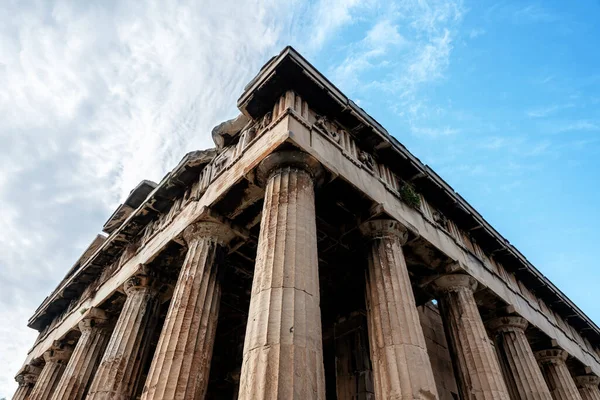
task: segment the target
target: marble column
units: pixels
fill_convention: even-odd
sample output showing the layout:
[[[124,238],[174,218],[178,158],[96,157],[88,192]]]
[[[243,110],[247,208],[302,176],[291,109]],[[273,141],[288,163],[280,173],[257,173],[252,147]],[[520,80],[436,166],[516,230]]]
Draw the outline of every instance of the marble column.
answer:
[[[85,316],[78,325],[81,332],[81,335],[78,341],[62,376],[51,399],[54,400],[80,400],[84,398],[90,385],[110,337],[111,330],[112,326],[107,315],[103,310],[96,308],[89,309]]]
[[[550,392],[525,334],[525,330],[528,325],[527,319],[517,316],[507,316],[494,319],[488,323],[488,327],[494,335],[501,366],[503,367],[505,380],[513,400],[553,400]]]
[[[506,400],[510,398],[493,344],[489,338],[475,302],[474,293],[477,283],[472,277],[462,274],[456,275],[446,275],[439,278],[432,284],[436,293],[455,369],[459,390],[464,400],[494,400],[499,399]]]
[[[583,400],[568,369],[566,362],[568,355],[566,351],[559,349],[549,349],[536,352],[535,355],[537,360],[541,367],[542,371],[554,400]]]
[[[41,368],[28,364],[22,368],[22,369],[16,377],[15,379],[18,383],[18,388],[13,396],[13,400],[28,400],[33,388],[36,383],[38,377],[41,372]]]
[[[272,399],[325,399],[325,384],[322,343],[314,186],[321,166],[307,154],[298,152],[280,152],[269,155],[259,166],[258,175],[260,183],[267,182],[262,217],[243,354],[239,395],[239,400]]]
[[[56,341],[50,349],[44,353],[45,364],[39,376],[36,384],[29,398],[31,400],[50,400],[66,368],[66,366],[73,351],[73,347],[63,343]]]
[[[375,398],[380,399],[438,399],[438,394],[426,345],[402,248],[406,241],[408,233],[405,227],[393,220],[374,220],[363,223],[359,228],[368,241],[368,266],[366,292],[368,329],[375,390]]]
[[[588,375],[581,376],[575,377],[575,382],[581,396],[582,400],[600,400],[600,391],[599,387],[600,383],[600,379],[598,376]]]
[[[128,400],[133,398],[140,372],[141,364],[148,349],[149,340],[157,321],[159,303],[158,290],[153,279],[146,274],[141,274],[132,277],[125,282],[124,289],[127,297],[103,357],[88,394],[87,400]]]
[[[18,387],[17,390],[13,396],[12,400],[25,400],[29,399],[29,396],[32,390],[32,387],[34,383],[26,381],[24,377],[21,376],[17,376],[16,379],[18,383]]]
[[[217,222],[201,221],[188,226],[182,234],[188,247],[186,256],[177,281],[168,311],[154,355],[141,398],[145,400],[190,399],[203,399],[206,393],[219,310],[221,291],[218,272],[218,262],[223,248],[233,236],[232,231],[225,225]]]
[[[24,400],[28,399],[30,394],[32,390],[32,385],[30,382],[26,382],[23,376],[18,376],[15,378],[18,384],[18,386],[17,390],[13,396],[12,400]]]

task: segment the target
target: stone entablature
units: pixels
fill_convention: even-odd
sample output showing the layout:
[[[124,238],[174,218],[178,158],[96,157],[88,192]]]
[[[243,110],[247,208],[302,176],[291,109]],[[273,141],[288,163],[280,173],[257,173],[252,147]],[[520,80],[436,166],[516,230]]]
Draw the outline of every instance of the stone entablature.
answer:
[[[101,399],[114,393],[133,393],[136,384],[115,378],[110,365],[123,351],[141,352],[141,347],[121,346],[120,338],[138,335],[153,323],[135,319],[145,300],[134,301],[127,283],[174,242],[187,254],[180,273],[199,280],[176,284],[173,299],[183,309],[168,310],[166,327],[172,334],[161,336],[146,385],[144,398],[161,399],[169,392],[175,397],[189,392],[202,397],[206,390],[221,293],[216,271],[217,259],[210,232],[199,233],[200,241],[191,246],[190,229],[200,221],[210,221],[211,227],[225,226],[235,234],[221,245],[229,255],[251,238],[250,230],[261,224],[256,265],[255,279],[273,279],[269,274],[303,271],[314,279],[312,290],[298,287],[281,296],[281,302],[294,310],[291,329],[274,334],[259,321],[249,322],[239,385],[241,398],[272,397],[287,390],[294,396],[325,398],[320,329],[317,241],[315,230],[315,196],[312,189],[337,179],[346,181],[374,205],[360,219],[379,218],[366,224],[392,224],[400,234],[366,234],[372,246],[368,271],[367,316],[370,338],[374,393],[407,394],[438,398],[412,288],[419,287],[442,304],[441,310],[461,392],[480,393],[473,398],[508,398],[522,377],[515,376],[509,389],[503,382],[511,372],[509,362],[499,365],[490,339],[485,339],[485,329],[474,295],[483,288],[511,309],[509,318],[522,318],[547,336],[547,340],[586,367],[584,373],[600,373],[600,355],[593,341],[598,328],[584,335],[547,303],[558,298],[566,307],[572,304],[544,278],[545,289],[556,293],[536,295],[515,272],[539,274],[530,264],[500,260],[502,252],[516,252],[502,237],[494,251],[474,233],[492,228],[436,175],[407,152],[368,116],[337,92],[322,93],[345,107],[342,112],[330,112],[324,104],[305,99],[297,88],[278,91],[271,104],[255,106],[247,93],[268,88],[268,70],[279,66],[276,59],[249,87],[238,103],[244,115],[222,124],[227,130],[215,149],[190,153],[156,187],[139,206],[111,223],[111,234],[87,260],[76,266],[30,320],[31,327],[43,328],[25,364],[38,362],[43,353],[82,321],[89,320],[89,309],[101,314],[102,303],[118,292],[127,297],[125,308],[104,361],[101,356],[108,341],[109,330],[99,332],[94,355],[104,367],[92,391]],[[422,282],[411,282],[402,250],[408,239],[433,247],[442,257],[435,275]],[[289,317],[276,300],[296,283],[273,285],[268,295],[253,292],[249,312],[271,327],[289,323]],[[433,180],[440,192],[453,197],[456,205],[471,214],[478,226],[469,226],[440,206],[422,179]],[[256,386],[258,368],[266,368],[278,383],[277,365],[285,371],[313,371],[312,378],[301,374],[293,386]],[[187,376],[175,371],[167,378],[161,367],[175,363],[189,366],[197,382],[186,389],[173,386]],[[215,207],[236,187],[243,187],[235,197],[236,209],[220,214]],[[264,199],[263,212],[238,227],[236,218]],[[301,366],[286,363],[285,356],[272,351],[284,351],[288,354],[311,355]],[[389,364],[418,364],[418,380],[412,371],[389,371]],[[198,290],[212,300],[206,306],[193,302],[188,290]],[[439,282],[455,279],[470,283],[443,291]],[[203,341],[186,344],[191,326],[203,335]],[[523,327],[516,338],[502,343],[524,345],[528,340]],[[265,170],[281,162],[283,166],[273,183]],[[287,62],[304,60],[288,48],[280,56]],[[188,325],[187,310],[207,323]],[[571,309],[579,324],[585,316],[574,305]],[[187,365],[186,353],[192,354],[202,362]],[[312,80],[325,88],[329,83],[319,74]],[[307,337],[293,335],[294,329],[310,330]],[[186,351],[173,355],[171,350],[183,343]],[[138,371],[141,367],[122,362],[122,368]],[[508,358],[521,353],[507,348]],[[406,167],[407,163],[418,168],[418,174]],[[410,318],[411,323],[399,323],[398,318]],[[97,382],[112,382],[112,390]],[[391,152],[405,161],[396,163]],[[395,301],[380,301],[391,294]],[[298,303],[298,292],[307,298]],[[527,367],[536,371],[529,357]],[[304,65],[306,76],[314,72]],[[77,375],[71,367],[68,379]],[[382,269],[392,275],[378,275]],[[217,127],[212,136],[220,138]],[[263,334],[271,341],[263,344]],[[81,348],[75,354],[88,354]],[[271,253],[267,261],[260,257]],[[137,330],[127,330],[132,323]]]
[[[600,355],[597,349],[562,317],[549,307],[544,300],[538,297],[519,280],[514,273],[509,273],[506,268],[491,255],[486,254],[469,233],[462,230],[451,220],[445,217],[429,203],[424,196],[420,195],[420,202],[418,206],[413,206],[427,222],[448,235],[465,251],[475,257],[507,285],[511,291],[516,294],[532,308],[548,319],[551,324],[562,331],[592,357],[600,359]],[[359,147],[351,134],[338,123],[324,116],[319,115],[310,109],[305,101],[292,91],[288,91],[276,104],[272,113],[274,119],[289,109],[296,118],[301,119],[303,123],[335,145],[347,159],[383,183],[384,187],[400,201],[404,201],[399,190],[405,182],[386,165],[378,162],[374,156]]]
[[[148,223],[139,236],[132,244],[125,248],[116,262],[104,269],[99,277],[91,284],[78,301],[74,300],[66,309],[49,327],[56,325],[69,313],[78,308],[83,300],[129,259],[138,248],[144,245],[159,232],[166,228],[188,203],[200,198],[213,181],[240,158],[246,148],[252,144],[254,140],[262,135],[288,115],[293,116],[307,128],[317,133],[335,145],[346,158],[381,182],[387,190],[400,201],[404,201],[399,190],[405,182],[386,165],[377,161],[373,155],[360,148],[351,134],[336,121],[318,114],[309,108],[307,102],[301,99],[299,95],[292,91],[287,91],[276,103],[272,110],[257,121],[249,123],[239,134],[239,139],[233,144],[224,148],[209,162],[204,165],[194,183],[172,202],[171,206]],[[417,206],[411,205],[427,222],[448,235],[464,250],[476,257],[489,268],[509,286],[511,290],[521,296],[533,308],[537,309],[559,329],[563,331],[591,355],[594,351],[593,346],[559,316],[548,307],[542,299],[538,298],[492,257],[487,256],[479,245],[466,232],[459,229],[456,224],[431,206],[423,195],[419,195],[420,200]]]
[[[238,101],[238,106],[246,115],[257,116],[270,110],[269,99],[277,100],[270,93],[277,93],[278,88],[287,84],[302,89],[314,99],[318,99],[319,107],[329,107],[328,118],[335,119],[332,114],[347,121],[352,120],[353,128],[348,130],[360,135],[360,140],[369,142],[374,157],[387,151],[386,157],[391,158],[397,167],[401,163],[412,171],[412,179],[418,179],[436,187],[436,196],[468,215],[471,221],[470,238],[474,233],[481,232],[493,242],[498,247],[492,250],[495,255],[504,254],[511,259],[511,273],[497,273],[495,268],[484,263],[486,268],[499,278],[503,279],[512,274],[526,274],[527,278],[536,280],[539,285],[539,290],[544,292],[544,296],[565,310],[560,312],[563,318],[567,316],[586,327],[586,332],[600,342],[600,329],[532,265],[528,262],[526,258],[495,230],[458,194],[431,169],[424,165],[380,125],[336,88],[299,54],[289,46],[266,65],[259,75],[247,86],[245,91]],[[527,293],[523,294],[515,281],[509,289],[527,302]],[[271,79],[283,71],[288,75],[286,84],[279,79]],[[550,322],[560,330],[571,331],[559,321]],[[547,306],[539,308],[540,315],[545,315]],[[477,247],[467,250],[477,253]],[[532,302],[531,306],[537,309],[536,302]],[[306,101],[312,102],[307,96]]]

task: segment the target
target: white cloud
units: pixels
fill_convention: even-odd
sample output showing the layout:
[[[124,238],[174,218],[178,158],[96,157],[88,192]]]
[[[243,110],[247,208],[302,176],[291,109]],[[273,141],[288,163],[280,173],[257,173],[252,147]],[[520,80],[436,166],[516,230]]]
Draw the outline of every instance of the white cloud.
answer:
[[[379,21],[368,31],[364,40],[371,50],[380,53],[385,51],[388,46],[404,44],[407,41],[398,32],[398,26],[392,23],[388,20],[384,19],[384,20]]]
[[[449,58],[452,47],[452,39],[448,30],[444,30],[443,34],[430,39],[429,43],[421,47],[416,56],[408,67],[409,74],[404,84],[413,91],[415,86],[427,82],[435,80],[442,77],[445,70],[449,63]]]
[[[308,7],[296,1],[282,2],[275,0],[214,2],[185,0],[165,2],[155,0],[91,2],[74,3],[66,0],[44,2],[8,1],[0,3],[0,138],[0,226],[0,306],[4,323],[0,333],[0,397],[12,395],[16,387],[13,379],[37,333],[25,327],[26,321],[40,302],[55,286],[93,238],[116,205],[142,179],[158,180],[188,151],[212,146],[209,131],[215,124],[236,114],[235,101],[248,81],[269,58],[290,42],[315,52],[338,29],[353,20],[352,12],[358,5],[357,1],[320,2]]]
[[[464,12],[461,0],[432,0],[428,1],[409,0],[398,3],[381,1],[375,21],[360,40],[348,46],[347,54],[343,61],[332,70],[333,80],[351,95],[358,95],[360,91],[371,90],[385,91],[399,96],[399,103],[390,105],[405,112],[410,108],[417,110],[423,109],[425,101],[416,94],[424,85],[442,79],[449,63],[457,26],[461,22]],[[363,82],[370,78],[372,83],[357,87],[356,82]],[[369,74],[375,70],[379,72],[377,79],[372,79]],[[415,108],[414,104],[422,104]]]
[[[460,0],[407,0],[397,4],[384,0],[319,0],[314,2],[266,0],[216,2],[184,0],[163,2],[157,0],[89,2],[75,3],[65,0],[42,1],[0,1],[0,164],[0,273],[2,318],[5,323],[0,334],[0,396],[10,396],[16,387],[13,379],[36,335],[25,326],[28,317],[90,242],[113,209],[141,179],[159,180],[187,151],[213,146],[208,132],[217,123],[236,114],[235,101],[241,90],[262,64],[287,44],[296,44],[299,50],[316,53],[345,27],[368,26],[357,42],[346,47],[345,62],[338,65],[334,75],[348,83],[377,67],[387,79],[372,82],[368,88],[385,90],[400,99],[398,108],[415,116],[427,109],[427,99],[418,95],[422,86],[443,78],[451,56],[452,44],[464,11]],[[427,135],[450,135],[458,132],[448,127],[437,130],[415,122],[415,130]]]
[[[362,40],[354,44],[353,48],[342,63],[337,66],[333,71],[333,76],[337,83],[344,88],[354,87],[358,82],[361,73],[379,67],[385,67],[388,63],[385,57],[389,49],[394,49],[394,51],[399,51],[407,45],[407,41],[398,31],[398,26],[387,19],[381,19],[374,24]]]
[[[358,11],[371,7],[371,1],[349,0],[318,0],[314,5],[308,6],[306,12],[310,17],[310,29],[304,33],[310,32],[310,36],[305,38],[308,42],[308,49],[313,51],[320,48],[326,42],[331,39],[331,36],[337,29],[354,21],[359,15]]]
[[[445,74],[449,66],[455,39],[465,11],[461,0],[409,0],[396,3],[381,0],[377,8],[377,13],[369,28],[365,30],[357,41],[345,47],[346,51],[343,61],[330,70],[333,81],[352,97],[386,99],[387,106],[402,118],[412,132],[426,136],[434,136],[454,134],[459,131],[449,127],[440,128],[430,121],[429,117],[440,112],[439,107],[430,107],[428,98],[424,93],[426,87],[445,78]]]

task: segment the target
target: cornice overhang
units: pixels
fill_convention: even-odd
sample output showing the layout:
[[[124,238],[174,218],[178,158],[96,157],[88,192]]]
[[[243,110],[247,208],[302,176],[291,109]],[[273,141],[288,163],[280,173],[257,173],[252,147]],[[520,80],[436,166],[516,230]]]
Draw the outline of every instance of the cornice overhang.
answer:
[[[103,232],[110,234],[121,226],[128,216],[143,203],[150,193],[156,188],[157,184],[151,181],[143,180],[132,190],[124,202],[118,206],[118,207],[103,226]]]
[[[43,330],[52,320],[55,316],[63,311],[71,301],[78,298],[88,284],[99,276],[104,268],[117,260],[124,249],[156,215],[167,211],[175,199],[198,177],[199,171],[215,157],[216,153],[214,149],[195,151],[186,154],[177,166],[169,173],[152,189],[153,182],[143,181],[132,191],[124,203],[131,207],[138,204],[108,236],[97,236],[105,239],[100,242],[98,238],[88,248],[55,289],[40,305],[28,322],[28,326],[39,331]]]
[[[315,111],[339,122],[350,130],[362,148],[369,150],[404,178],[412,182],[428,201],[465,230],[469,232],[472,237],[486,252],[498,260],[530,290],[549,304],[560,316],[571,324],[593,343],[600,346],[600,328],[586,315],[563,293],[526,259],[527,258],[489,224],[481,215],[448,184],[429,167],[408,151],[397,139],[391,135],[373,118],[346,96],[294,49],[288,45],[279,55],[272,58],[246,87],[238,100],[238,108],[246,115],[254,119],[258,119],[270,111],[279,97],[288,90],[296,91]]]

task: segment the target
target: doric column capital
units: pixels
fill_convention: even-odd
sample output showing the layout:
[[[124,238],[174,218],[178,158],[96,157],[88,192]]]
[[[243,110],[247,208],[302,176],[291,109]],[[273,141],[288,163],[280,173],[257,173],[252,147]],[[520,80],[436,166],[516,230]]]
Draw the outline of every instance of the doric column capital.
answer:
[[[360,225],[360,230],[363,236],[371,240],[376,239],[394,237],[400,240],[401,245],[405,244],[408,238],[408,229],[399,222],[391,219],[381,219],[377,220],[370,220],[365,222]]]
[[[488,329],[494,334],[508,332],[524,332],[527,327],[529,323],[527,320],[519,316],[503,316],[490,320],[487,324]]]
[[[432,286],[433,290],[437,293],[453,292],[466,288],[473,292],[476,288],[478,283],[474,278],[469,275],[463,274],[448,274],[450,275],[445,275],[438,278],[432,282]]]
[[[582,376],[578,376],[574,378],[577,387],[580,388],[592,387],[597,389],[600,384],[600,377],[593,375],[584,375]]]
[[[21,374],[23,375],[18,375],[15,379],[20,387],[33,387],[37,381],[38,375],[26,374]]]
[[[198,221],[188,226],[183,233],[183,237],[188,246],[195,240],[199,238],[210,238],[222,246],[226,246],[235,237],[235,233],[233,231],[227,224],[215,221]]]
[[[46,363],[52,362],[65,365],[68,361],[74,349],[73,347],[67,344],[63,343],[59,341],[55,341],[51,347],[42,355]]]
[[[18,375],[15,379],[18,384],[19,389],[20,388],[23,387],[27,387],[31,386],[30,383],[25,382],[24,377],[23,375]]]
[[[549,363],[553,364],[566,361],[568,357],[568,353],[561,349],[549,349],[535,352],[535,356],[537,360],[540,364],[544,364]]]
[[[323,175],[323,168],[319,161],[307,153],[299,151],[292,150],[290,151],[279,151],[269,155],[258,165],[256,176],[259,184],[264,185],[270,176],[278,170],[287,167],[296,168],[305,171],[310,174],[314,182],[318,183]]]
[[[149,291],[148,290],[157,292],[160,284],[161,279],[157,274],[150,271],[144,266],[141,272],[128,278],[123,285],[123,289],[126,295],[130,295],[136,292],[143,290]]]
[[[19,385],[20,386],[28,386],[32,387],[36,382],[38,377],[41,372],[42,368],[28,364],[26,364],[19,372],[15,378]]]
[[[83,333],[90,330],[99,328],[102,329],[108,327],[109,323],[109,318],[106,312],[98,308],[94,307],[86,311],[83,319],[79,322],[78,326],[81,332]]]

